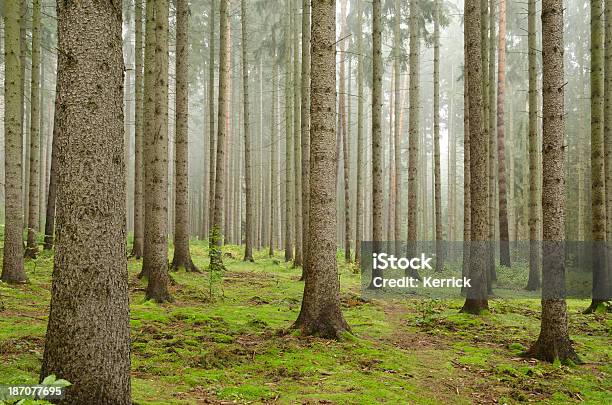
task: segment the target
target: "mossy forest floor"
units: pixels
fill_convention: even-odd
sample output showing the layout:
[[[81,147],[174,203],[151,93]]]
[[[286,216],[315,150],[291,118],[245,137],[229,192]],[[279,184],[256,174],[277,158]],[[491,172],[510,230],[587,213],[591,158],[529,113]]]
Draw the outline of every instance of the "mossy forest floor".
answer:
[[[256,263],[242,263],[240,247],[225,247],[227,273],[210,278],[207,271],[198,274],[181,271],[171,274],[176,283],[170,288],[177,302],[161,305],[144,301],[144,282],[136,277],[142,263],[129,259],[132,341],[132,389],[134,402],[140,404],[278,403],[293,404],[426,404],[521,403],[526,402],[603,404],[612,402],[612,317],[608,314],[581,315],[590,301],[569,300],[571,334],[577,351],[585,364],[572,366],[546,364],[519,356],[537,336],[539,328],[539,300],[491,301],[491,312],[480,316],[458,314],[462,301],[403,300],[366,302],[360,299],[358,274],[348,267],[340,267],[341,295],[344,314],[352,328],[353,335],[340,342],[301,337],[289,329],[299,312],[303,283],[299,281],[300,271],[282,263],[282,255],[270,259],[264,251],[255,253]],[[46,251],[35,261],[27,261],[28,285],[12,286],[0,283],[0,353],[0,383],[37,383],[42,357],[51,287],[52,256]],[[195,264],[206,270],[208,256],[205,242],[193,242],[192,253]]]

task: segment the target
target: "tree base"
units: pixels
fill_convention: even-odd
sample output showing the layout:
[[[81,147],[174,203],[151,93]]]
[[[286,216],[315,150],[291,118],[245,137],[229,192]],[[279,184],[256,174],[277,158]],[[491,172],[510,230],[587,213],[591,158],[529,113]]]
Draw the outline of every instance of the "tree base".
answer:
[[[609,301],[603,300],[599,300],[593,299],[590,305],[587,309],[583,311],[583,314],[592,314],[597,312],[600,311],[600,308],[603,308],[604,312],[611,312],[612,310],[612,305],[610,305]]]
[[[563,364],[578,364],[583,363],[572,347],[572,343],[569,339],[561,338],[556,339],[551,336],[543,338],[541,334],[537,341],[533,345],[525,354],[525,356],[553,363],[558,360]]]
[[[476,315],[480,315],[484,311],[489,310],[488,304],[488,300],[484,299],[477,299],[467,298],[464,305],[460,311],[460,313],[466,313]]]
[[[169,267],[170,272],[175,272],[181,270],[179,269],[183,269],[187,272],[198,273],[202,273],[199,269],[193,262],[190,258],[186,260],[179,260],[175,257]]]
[[[27,246],[24,253],[24,258],[29,259],[33,259],[33,260],[37,258],[39,251],[37,246]]]
[[[169,303],[174,302],[174,298],[170,294],[165,288],[161,289],[154,288],[152,289],[147,288],[145,296],[145,300],[147,301],[151,300],[159,304],[164,303]]]
[[[526,291],[536,291],[540,288],[540,284],[539,280],[537,280],[529,279],[528,282],[527,286],[525,288]]]
[[[337,314],[336,316],[328,316],[324,315],[316,319],[307,319],[308,317],[304,316],[298,317],[298,319],[292,326],[293,329],[299,330],[302,336],[310,336],[334,340],[340,340],[344,339],[346,335],[351,333],[351,329],[341,314]]]
[[[6,283],[9,284],[27,284],[29,281],[25,275],[23,277],[19,275],[15,276],[9,275],[3,275],[0,279],[1,281]]]

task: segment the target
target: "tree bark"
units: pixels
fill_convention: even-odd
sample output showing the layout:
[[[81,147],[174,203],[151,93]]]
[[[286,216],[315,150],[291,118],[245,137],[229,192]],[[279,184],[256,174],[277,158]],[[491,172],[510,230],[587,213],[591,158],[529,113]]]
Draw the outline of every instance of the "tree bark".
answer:
[[[247,47],[248,34],[247,19],[246,0],[241,0],[241,18],[242,40],[242,61],[243,85],[244,131],[245,153],[245,174],[246,196],[246,216],[245,239],[245,248],[244,261],[254,262],[252,251],[253,249],[253,238],[254,234],[252,229],[253,223],[253,201],[252,178],[251,145],[249,98],[249,88],[248,84],[249,78],[249,64],[247,56]]]
[[[558,359],[562,362],[579,360],[572,347],[568,329],[568,316],[564,294],[565,284],[565,256],[564,252],[565,230],[565,191],[564,156],[564,81],[563,0],[543,0],[542,4],[543,106],[543,181],[542,200],[543,222],[543,237],[546,242],[543,247],[542,290],[542,310],[540,335],[529,351],[533,357],[552,362]]]
[[[383,198],[384,194],[383,167],[383,150],[381,124],[382,106],[383,102],[382,95],[382,78],[383,74],[382,57],[382,25],[381,4],[380,0],[373,0],[373,32],[372,36],[373,66],[372,113],[372,181],[372,241],[379,242],[383,240]]]
[[[470,256],[469,277],[472,282],[472,287],[467,289],[467,295],[465,303],[461,311],[476,314],[488,309],[487,278],[488,223],[487,188],[487,147],[488,137],[483,125],[483,97],[483,62],[481,52],[487,48],[481,48],[481,19],[480,0],[465,0],[465,24],[467,44],[467,60],[469,111],[470,178]]]
[[[215,271],[219,271],[224,269],[221,253],[221,249],[223,238],[222,230],[223,224],[223,217],[225,194],[224,184],[225,168],[225,155],[227,128],[227,114],[229,110],[229,103],[230,97],[228,84],[230,71],[230,54],[228,6],[228,0],[220,0],[220,27],[219,78],[218,115],[216,156],[215,193],[213,225],[211,230],[210,263],[211,270]],[[225,119],[226,125],[222,125]]]
[[[272,77],[271,129],[270,134],[270,142],[271,146],[270,153],[270,160],[271,164],[270,169],[270,203],[271,209],[269,229],[269,256],[273,258],[276,240],[277,216],[277,205],[280,200],[278,198],[278,187],[277,183],[278,173],[278,133],[277,129],[278,123],[277,117],[278,99],[278,64],[276,58],[276,34],[273,28],[272,37],[273,66]]]
[[[148,138],[145,147],[145,174],[147,186],[147,192],[145,204],[145,237],[147,241],[145,248],[143,266],[148,277],[148,284],[146,289],[145,298],[159,303],[172,301],[168,288],[169,279],[168,270],[168,248],[167,244],[168,216],[168,70],[168,0],[154,0],[155,43],[154,54],[154,76],[150,79],[154,89],[154,104],[152,110],[154,117],[153,132],[144,136]]]
[[[357,17],[358,21],[357,46],[357,98],[357,167],[356,196],[355,200],[356,204],[355,235],[355,261],[358,265],[361,261],[361,243],[363,236],[364,200],[364,159],[365,137],[363,128],[365,119],[364,114],[364,100],[363,83],[364,79],[363,64],[363,58],[362,54],[363,50],[363,9],[362,0],[357,0]]]
[[[497,108],[498,169],[499,201],[500,247],[500,263],[507,267],[511,267],[509,243],[508,214],[507,206],[506,185],[505,148],[505,84],[506,62],[506,0],[499,0],[499,34],[498,57],[498,83]]]
[[[529,291],[534,291],[540,288],[540,237],[539,224],[540,220],[539,215],[539,173],[538,169],[539,155],[537,121],[537,87],[536,56],[537,47],[536,32],[536,0],[528,0],[528,36],[529,58],[529,175],[529,238],[530,242],[529,265],[529,277],[526,289]]]
[[[144,251],[144,207],[143,200],[144,186],[143,182],[144,172],[144,165],[143,161],[144,157],[143,108],[143,35],[142,31],[143,3],[141,0],[136,0],[135,3],[135,104],[135,137],[134,160],[134,240],[131,255],[138,259],[142,258]]]
[[[309,236],[309,207],[310,167],[310,29],[310,0],[302,0],[302,53],[301,76],[301,154],[302,176],[302,273],[301,279],[305,281],[305,275],[308,271],[307,267],[309,250],[308,242]]]
[[[130,389],[130,325],[126,247],[126,201],[123,114],[123,74],[124,70],[121,35],[122,27],[121,2],[115,0],[100,2],[58,2],[59,57],[58,72],[60,108],[56,116],[59,122],[57,144],[62,165],[58,165],[57,242],[52,283],[51,305],[40,379],[52,374],[71,382],[62,404],[131,404]]]
[[[441,272],[444,270],[445,249],[444,248],[443,235],[441,197],[440,151],[440,53],[440,0],[434,0],[434,72],[433,76],[434,88],[434,180],[435,228],[436,252],[436,263],[435,272]]]
[[[293,147],[292,116],[293,109],[292,104],[293,99],[292,92],[292,69],[291,58],[292,52],[291,29],[291,0],[286,0],[285,33],[284,31],[285,53],[284,67],[285,71],[285,140],[285,224],[284,247],[284,256],[285,262],[289,262],[293,260],[293,228],[292,223],[294,219],[293,214]]]
[[[8,283],[22,283],[27,281],[23,260],[24,252],[22,238],[23,223],[22,164],[22,152],[23,148],[21,95],[22,87],[22,73],[20,53],[20,28],[22,15],[19,2],[6,2],[4,12],[4,59],[5,63],[4,94],[5,111],[4,116],[5,140],[5,216],[3,262],[1,280]]]
[[[302,242],[303,233],[302,228],[303,223],[302,214],[302,196],[301,143],[301,105],[300,91],[301,87],[300,70],[300,54],[299,43],[300,29],[301,25],[298,21],[295,10],[292,14],[293,38],[294,72],[293,91],[294,101],[293,103],[294,111],[293,115],[294,119],[293,133],[294,139],[294,200],[295,208],[294,212],[295,220],[295,226],[294,239],[295,247],[294,266],[302,266],[303,261]],[[297,11],[299,8],[300,0],[291,0]]]
[[[471,201],[470,150],[469,97],[469,93],[468,72],[467,68],[468,62],[468,50],[469,34],[466,27],[464,15],[464,70],[463,74],[464,88],[464,117],[463,121],[464,127],[464,166],[463,171],[464,179],[463,186],[464,184],[463,241],[462,272],[462,277],[469,277],[470,250],[471,228]],[[466,292],[466,288],[462,286],[461,290],[462,294]]]
[[[343,316],[340,307],[338,275],[337,271],[335,231],[336,223],[336,179],[335,170],[336,151],[334,147],[336,135],[335,126],[336,111],[335,16],[335,0],[312,0],[312,47],[311,74],[318,79],[312,82],[311,116],[312,122],[311,145],[311,178],[316,181],[311,183],[310,194],[310,234],[309,247],[318,254],[308,256],[310,270],[306,275],[303,300],[300,314],[294,326],[300,329],[302,334],[336,339],[340,339],[350,329]]]
[[[496,180],[497,169],[496,168],[496,153],[497,149],[496,128],[496,116],[495,112],[496,102],[495,91],[496,93],[495,78],[495,52],[497,45],[495,38],[495,6],[496,0],[489,0],[489,4],[487,16],[489,20],[488,26],[489,36],[487,43],[488,50],[487,100],[486,106],[488,125],[488,147],[487,151],[488,159],[488,177],[489,181],[488,188],[488,237],[490,247],[488,251],[488,269],[487,286],[489,294],[493,294],[492,283],[497,280],[495,255],[496,247],[496,219],[497,215]]]
[[[212,234],[214,217],[215,201],[216,169],[216,150],[217,144],[215,128],[215,105],[214,100],[215,90],[215,31],[216,25],[215,21],[216,7],[216,0],[211,0],[211,5],[209,19],[210,28],[209,39],[209,86],[208,90],[209,112],[209,212],[208,216],[209,222],[208,226],[210,242],[212,245]]]
[[[347,37],[348,31],[346,16],[346,0],[341,0],[341,19],[340,23],[341,29],[340,40],[341,51],[339,69],[340,69],[339,80],[339,102],[341,125],[343,172],[344,210],[344,245],[345,263],[352,263],[351,244],[351,237],[352,233],[351,228],[350,208],[349,177],[350,170],[349,145],[347,122],[346,101],[346,60],[347,56],[346,49],[346,40],[341,40]]]
[[[174,255],[171,267],[175,271],[183,268],[187,271],[198,271],[197,267],[192,262],[189,246],[189,193],[188,148],[189,144],[188,133],[188,65],[189,61],[188,44],[189,10],[187,0],[176,0],[176,66],[175,75],[176,79],[175,104],[175,208]]]

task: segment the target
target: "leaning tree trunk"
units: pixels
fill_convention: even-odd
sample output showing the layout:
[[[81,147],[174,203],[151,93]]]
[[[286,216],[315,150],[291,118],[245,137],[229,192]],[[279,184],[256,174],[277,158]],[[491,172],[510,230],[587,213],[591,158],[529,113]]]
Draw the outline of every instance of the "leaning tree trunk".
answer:
[[[25,254],[27,258],[36,258],[38,251],[38,244],[37,244],[39,224],[39,170],[40,162],[40,106],[41,92],[40,88],[41,54],[41,0],[33,0],[33,19],[32,23],[31,84],[30,89],[31,93],[30,102],[31,106],[30,111],[30,156],[29,173],[28,222],[27,243]]]
[[[529,174],[529,238],[530,242],[529,263],[529,277],[526,289],[530,291],[534,291],[540,288],[540,238],[539,225],[540,221],[539,214],[539,172],[538,168],[539,158],[537,119],[537,83],[536,60],[536,0],[528,0],[528,37],[529,59]]]
[[[72,383],[61,403],[72,404],[131,404],[130,389],[130,323],[126,251],[125,188],[126,166],[124,148],[123,107],[123,74],[124,70],[121,35],[122,29],[121,3],[116,0],[111,2],[61,2],[57,3],[59,40],[58,73],[60,108],[59,113],[58,148],[62,163],[58,168],[57,241],[52,283],[51,303],[40,379],[53,374]]]
[[[579,360],[573,349],[568,330],[568,316],[564,294],[565,284],[565,250],[564,252],[566,195],[564,166],[565,162],[564,153],[564,84],[563,35],[563,0],[542,0],[542,48],[543,77],[542,81],[543,97],[543,187],[542,191],[543,237],[546,242],[543,247],[542,313],[540,335],[530,350],[530,354],[537,358],[552,362],[558,359],[562,362]]]
[[[337,339],[350,330],[341,312],[339,294],[339,283],[337,270],[335,233],[336,227],[336,158],[335,141],[336,137],[335,124],[336,113],[335,0],[312,0],[312,47],[311,74],[318,79],[312,82],[311,116],[312,122],[311,145],[311,171],[310,208],[312,215],[310,219],[309,246],[316,253],[308,256],[310,270],[306,275],[303,300],[300,314],[294,326],[300,329],[302,334]]]
[[[488,309],[487,278],[488,223],[487,186],[487,146],[488,138],[486,133],[483,129],[483,83],[483,66],[481,42],[481,25],[480,0],[466,0],[465,11],[465,25],[467,44],[467,62],[469,109],[470,180],[470,214],[471,218],[470,229],[470,256],[469,277],[472,282],[472,287],[466,289],[467,297],[461,312],[477,314],[484,310]]]
[[[227,125],[222,124],[226,119],[229,107],[229,73],[230,53],[228,7],[228,0],[220,0],[220,22],[219,83],[217,133],[215,186],[214,197],[215,195],[214,208],[213,225],[211,229],[210,258],[210,266],[212,271],[218,271],[224,269],[221,255],[223,219],[225,192],[224,175],[225,177],[225,151],[226,145]]]
[[[21,283],[27,281],[23,260],[24,251],[22,239],[23,221],[22,211],[23,207],[22,184],[22,143],[21,88],[20,29],[21,16],[19,3],[11,1],[5,3],[4,16],[4,58],[5,64],[4,95],[5,111],[4,115],[5,141],[5,214],[3,264],[0,280],[10,283]]]
[[[153,80],[155,92],[154,99],[154,126],[153,133],[146,135],[148,139],[145,160],[145,172],[147,187],[146,209],[145,228],[146,245],[143,266],[149,279],[145,295],[145,299],[150,299],[160,303],[172,300],[168,288],[169,279],[168,270],[167,222],[168,204],[168,36],[168,0],[155,0],[155,32],[154,75]]]
[[[593,311],[602,303],[606,301],[608,279],[605,252],[606,230],[605,172],[604,155],[604,10],[601,0],[591,0],[591,190],[592,212],[592,241],[593,257],[592,302],[587,312]]]
[[[435,272],[442,272],[444,268],[444,259],[445,251],[443,243],[442,215],[441,210],[441,191],[440,158],[440,75],[440,21],[440,4],[439,0],[434,0],[434,73],[433,75],[434,87],[434,182],[435,226],[436,254],[436,263]]]
[[[362,0],[357,0],[358,36],[356,40],[357,42],[357,93],[357,168],[356,196],[355,200],[356,204],[355,233],[355,261],[358,265],[361,261],[361,242],[363,237],[364,199],[363,191],[364,163],[364,155],[365,139],[363,127],[364,116],[363,85],[364,78],[363,67],[363,34],[362,30],[363,18],[363,11]]]
[[[250,125],[249,102],[249,93],[248,80],[249,82],[247,51],[247,40],[248,36],[246,2],[245,0],[241,0],[241,18],[242,40],[242,59],[243,85],[244,131],[245,153],[245,164],[246,204],[245,248],[244,261],[254,261],[252,252],[253,248],[253,210],[252,171],[251,154],[251,140]]]
[[[188,141],[188,38],[189,12],[187,0],[176,0],[176,58],[175,83],[176,87],[175,96],[175,219],[174,242],[174,255],[171,268],[177,270],[183,268],[187,271],[198,271],[192,261],[189,246],[189,202]]]
[[[506,0],[499,0],[499,34],[498,57],[498,79],[497,110],[498,169],[499,201],[500,263],[507,267],[511,267],[509,243],[508,214],[507,207],[506,184],[505,151],[505,84],[506,62]]]
[[[134,238],[131,255],[138,259],[142,257],[144,250],[144,206],[143,202],[144,188],[143,180],[144,174],[144,166],[143,162],[144,156],[143,145],[144,147],[143,118],[143,41],[142,28],[143,6],[142,1],[136,0],[135,3],[135,97],[135,135],[134,140],[135,144],[134,151]]]
[[[308,270],[307,265],[308,261],[309,215],[310,161],[310,0],[302,0],[302,53],[301,76],[301,152],[302,178],[302,278],[303,281]]]

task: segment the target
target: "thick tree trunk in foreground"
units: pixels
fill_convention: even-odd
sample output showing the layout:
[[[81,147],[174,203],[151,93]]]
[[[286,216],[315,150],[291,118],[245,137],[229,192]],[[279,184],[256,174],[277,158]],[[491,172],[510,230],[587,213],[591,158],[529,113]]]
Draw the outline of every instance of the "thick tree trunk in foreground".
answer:
[[[301,76],[301,153],[302,175],[302,273],[301,279],[305,281],[305,275],[308,270],[307,266],[309,249],[308,243],[309,235],[309,199],[310,177],[310,70],[310,0],[302,0],[302,53]]]
[[[138,259],[142,257],[144,250],[144,207],[143,200],[144,186],[143,182],[144,172],[144,165],[143,161],[144,157],[143,109],[143,37],[142,33],[143,1],[137,0],[135,2],[135,106],[135,132],[134,165],[134,238],[131,255]]]
[[[188,136],[188,42],[189,11],[187,0],[176,0],[176,66],[175,119],[175,217],[174,244],[174,255],[171,268],[177,270],[183,268],[187,271],[198,271],[192,261],[189,246],[189,212],[188,201],[189,197],[188,148],[189,143]]]
[[[145,297],[160,303],[173,300],[168,291],[169,276],[168,271],[168,249],[167,245],[168,213],[168,67],[168,0],[155,0],[155,45],[154,62],[155,70],[153,79],[155,93],[154,98],[154,130],[148,137],[148,143],[145,157],[146,161],[145,175],[148,183],[146,204],[151,206],[146,208],[145,229],[145,236],[147,240],[143,265],[146,269],[148,281]]]
[[[247,42],[248,33],[247,26],[247,17],[246,4],[245,0],[241,0],[241,18],[242,40],[242,62],[243,84],[244,131],[245,153],[245,164],[246,204],[245,250],[244,261],[254,261],[252,252],[253,248],[253,238],[254,234],[252,229],[253,223],[253,202],[252,179],[250,118],[249,105],[249,90],[248,85],[249,77],[248,73]]]
[[[303,334],[338,339],[350,329],[342,314],[340,306],[335,234],[336,226],[336,151],[334,147],[336,138],[335,123],[336,114],[335,19],[335,0],[312,0],[312,49],[311,74],[318,79],[312,81],[311,110],[312,129],[311,138],[311,178],[316,181],[311,183],[310,194],[310,250],[317,253],[308,256],[310,270],[306,275],[303,300],[300,314],[294,326],[300,329]]]
[[[568,330],[568,315],[564,296],[565,282],[565,254],[564,250],[565,232],[565,215],[566,203],[565,198],[564,147],[564,81],[563,4],[563,0],[542,0],[542,11],[543,77],[542,83],[543,93],[543,184],[542,200],[543,220],[543,238],[546,242],[543,247],[543,256],[542,311],[540,335],[530,350],[530,354],[537,358],[552,362],[558,359],[563,362],[579,360],[573,349]]]
[[[40,61],[41,49],[41,0],[33,0],[32,44],[31,91],[30,104],[31,102],[30,114],[30,154],[29,174],[28,221],[27,244],[25,252],[25,256],[29,258],[36,258],[38,251],[38,244],[37,244],[39,225],[39,184],[40,152],[40,102],[41,98],[40,79],[41,65]]]
[[[59,113],[58,148],[63,164],[58,167],[57,241],[52,284],[51,304],[40,380],[52,374],[71,382],[62,404],[130,404],[130,333],[126,251],[125,240],[126,236],[125,161],[122,101],[123,95],[122,18],[120,1],[114,0],[99,2],[58,2],[59,55],[58,70],[60,109]]]
[[[537,87],[536,56],[537,49],[536,36],[536,0],[528,0],[528,16],[529,80],[529,237],[530,243],[529,266],[529,277],[526,289],[530,291],[534,291],[540,288],[540,239],[539,225],[540,221],[539,214],[539,171],[538,166],[539,160],[538,156],[539,152],[538,141],[537,118]]]
[[[506,62],[506,0],[499,0],[499,29],[498,62],[498,79],[497,112],[498,166],[499,201],[500,263],[507,267],[511,267],[509,243],[508,214],[507,206],[506,185],[505,148],[505,84]]]
[[[227,125],[222,124],[226,119],[229,107],[229,77],[230,71],[229,67],[230,59],[229,27],[228,12],[228,0],[220,0],[220,32],[219,83],[218,114],[216,158],[215,189],[214,193],[215,197],[214,208],[213,224],[211,228],[210,259],[210,264],[211,270],[216,271],[224,269],[221,254],[221,249],[223,238],[222,230],[223,226],[223,217],[225,194],[225,186],[224,182],[225,170],[225,151],[226,145]],[[226,228],[226,233],[230,230]]]
[[[22,134],[21,99],[20,94],[21,88],[20,31],[21,16],[19,3],[6,1],[4,13],[4,55],[5,67],[4,90],[5,113],[4,118],[5,140],[5,216],[3,262],[1,280],[10,283],[20,283],[28,281],[24,270],[22,232],[23,228],[22,171],[22,151],[23,147]]]
[[[486,133],[483,129],[483,111],[482,107],[483,95],[483,63],[481,55],[481,19],[480,0],[466,0],[465,7],[465,26],[467,38],[467,63],[469,107],[470,181],[470,206],[471,214],[470,261],[469,276],[472,282],[472,287],[467,289],[467,295],[465,303],[461,311],[469,313],[478,314],[483,310],[488,309],[487,278],[488,223],[487,218],[488,212],[487,197],[487,146],[488,138]]]

